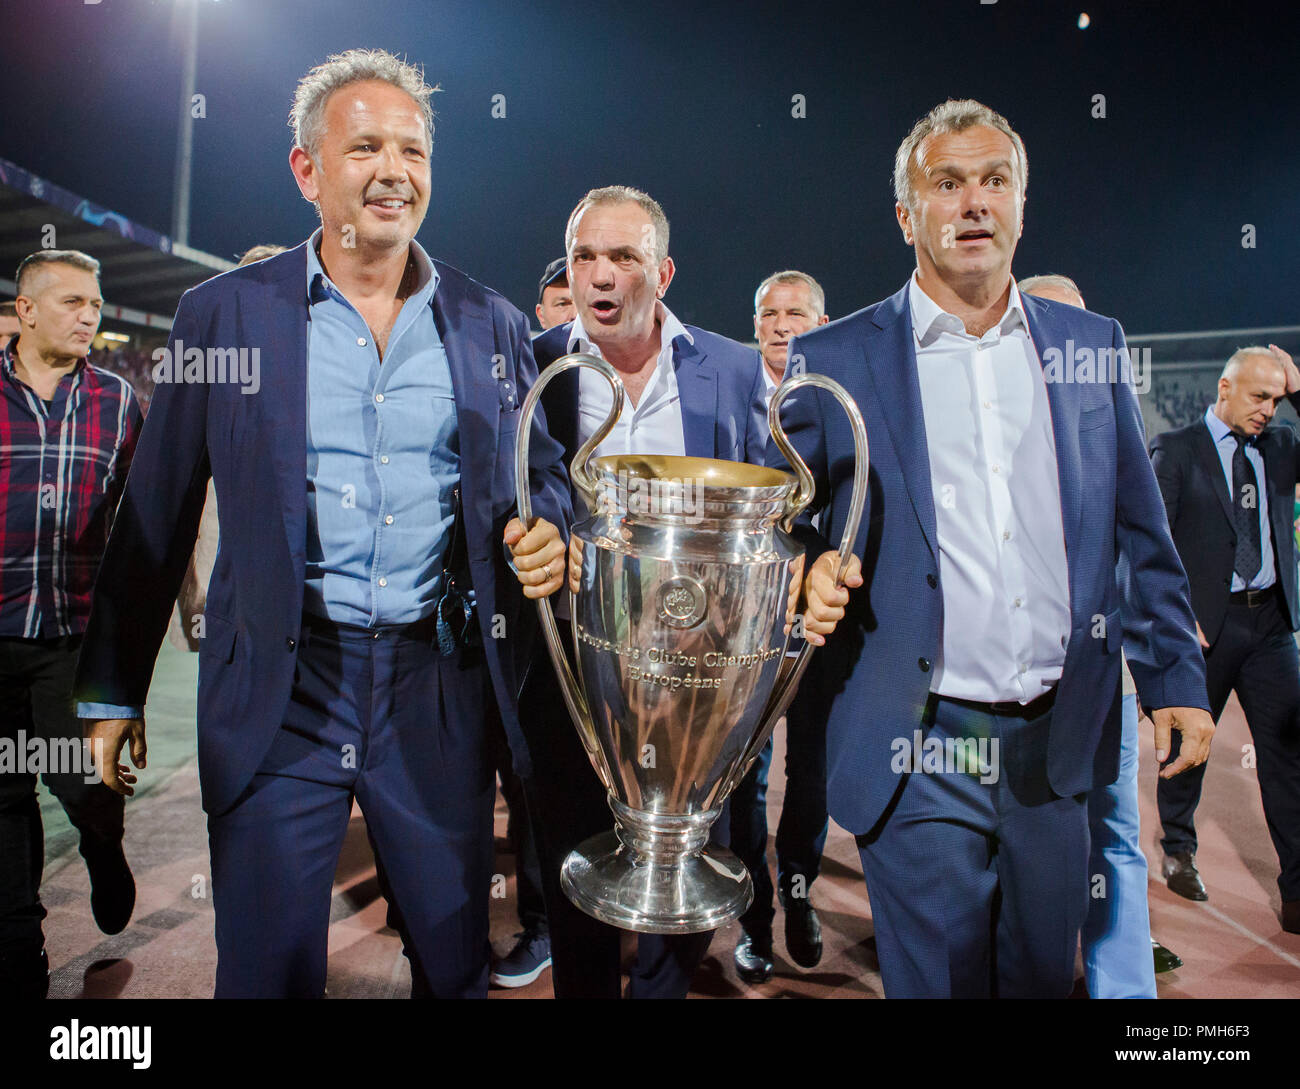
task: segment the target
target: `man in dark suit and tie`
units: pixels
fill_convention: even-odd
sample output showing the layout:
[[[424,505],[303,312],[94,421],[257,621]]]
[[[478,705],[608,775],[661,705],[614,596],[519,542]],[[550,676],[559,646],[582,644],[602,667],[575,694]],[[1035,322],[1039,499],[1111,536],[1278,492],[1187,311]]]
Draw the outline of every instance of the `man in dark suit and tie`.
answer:
[[[1283,928],[1300,934],[1300,660],[1293,634],[1300,626],[1297,604],[1297,562],[1291,520],[1295,487],[1300,480],[1300,451],[1291,428],[1268,426],[1283,396],[1300,408],[1300,372],[1287,352],[1272,345],[1241,348],[1230,357],[1218,382],[1217,399],[1198,422],[1157,436],[1151,443],[1151,455],[1175,543],[1188,576],[1199,639],[1204,649],[1210,710],[1216,721],[1235,688],[1252,735],[1265,817],[1279,860]],[[1190,900],[1209,899],[1195,864],[1197,840],[1193,819],[1205,771],[1200,765],[1181,777],[1158,782],[1157,796],[1163,831],[1163,872],[1169,888]]]
[[[833,695],[828,731],[828,801],[832,817],[857,836],[869,896],[882,978],[887,996],[1064,997],[1071,991],[1079,931],[1088,907],[1086,792],[1117,777],[1120,734],[1120,646],[1124,642],[1139,692],[1155,723],[1157,757],[1164,761],[1171,729],[1183,732],[1182,754],[1161,773],[1169,776],[1205,760],[1213,730],[1186,587],[1146,452],[1136,397],[1122,368],[1124,340],[1118,323],[1080,309],[1020,295],[1010,272],[1021,229],[1028,165],[1022,141],[1003,116],[972,100],[944,102],[915,125],[896,153],[896,213],[904,238],[916,253],[916,272],[897,295],[793,340],[789,355],[844,385],[863,412],[870,441],[870,494],[843,588],[833,585],[854,472],[853,440],[842,409],[820,390],[798,391],[781,414],[789,436],[816,478],[816,498],[797,527],[811,566],[792,587],[791,620],[801,588],[806,602],[802,630],[823,656],[820,676]],[[1133,568],[1129,592],[1122,591],[1114,573],[1120,556]],[[786,464],[772,444],[768,464]],[[808,516],[821,510],[820,533]]]
[[[569,352],[597,353],[618,371],[628,395],[618,424],[596,451],[601,455],[632,453],[663,454],[762,463],[766,441],[763,374],[757,353],[734,341],[681,322],[662,302],[676,270],[668,251],[669,224],[661,206],[647,194],[623,185],[591,190],[573,210],[566,229],[569,282],[578,314],[573,321],[545,331],[533,344],[540,370]],[[592,768],[565,707],[549,660],[539,651],[524,702],[535,774],[524,783],[537,834],[552,937],[553,975],[556,997],[618,997],[622,988],[619,961],[620,930],[582,914],[560,890],[560,868],[568,852],[586,838],[611,829],[613,821],[604,789]],[[605,378],[586,369],[565,373],[550,383],[542,397],[551,434],[564,446],[566,465],[605,419],[613,394]],[[684,997],[713,932],[682,936],[638,935],[638,961],[632,972],[629,997]],[[563,644],[571,646],[566,615],[560,621]]]
[[[198,767],[209,828],[220,997],[323,995],[331,884],[355,797],[402,919],[416,991],[441,997],[486,994],[493,782],[485,721],[495,700],[524,767],[515,703],[535,630],[535,613],[522,599],[555,591],[565,573],[558,527],[571,515],[558,452],[539,415],[530,480],[539,517],[526,533],[514,513],[516,424],[524,393],[535,379],[526,319],[501,297],[426,254],[414,239],[428,207],[432,129],[429,93],[419,70],[382,51],[353,50],[314,68],[298,85],[290,163],[301,192],[318,210],[322,226],[303,246],[204,283],[183,296],[157,375],[159,384],[98,579],[76,685],[90,736],[105,743],[104,781],[129,796],[135,777],[116,761],[127,739],[137,768],[145,765],[144,705],[155,657],[193,545],[210,475],[221,507],[221,542],[206,602],[198,692]]]

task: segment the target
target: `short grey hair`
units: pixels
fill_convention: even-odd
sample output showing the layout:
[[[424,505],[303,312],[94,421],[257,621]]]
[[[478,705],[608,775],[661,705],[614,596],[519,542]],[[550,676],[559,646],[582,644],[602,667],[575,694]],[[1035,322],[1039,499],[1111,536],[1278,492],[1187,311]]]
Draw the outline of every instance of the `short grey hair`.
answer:
[[[24,258],[17,267],[16,278],[17,295],[26,295],[25,286],[38,269],[53,264],[62,264],[77,268],[90,273],[98,279],[100,272],[100,262],[82,251],[74,250],[38,250]]]
[[[294,132],[295,146],[302,148],[315,160],[324,131],[324,114],[328,100],[337,91],[352,84],[368,81],[386,82],[407,93],[421,109],[430,146],[433,139],[433,113],[430,98],[440,87],[426,85],[423,69],[380,49],[354,49],[328,57],[325,62],[311,69],[297,84],[289,122]]]
[[[1271,359],[1278,368],[1285,373],[1285,367],[1277,357],[1268,347],[1260,345],[1239,348],[1230,356],[1225,365],[1220,377],[1229,379],[1233,377],[1246,357],[1253,355],[1260,355]]]
[[[1053,287],[1070,291],[1082,298],[1082,293],[1077,284],[1069,277],[1059,274],[1042,274],[1023,278],[1017,284],[1018,290],[1022,293],[1031,295],[1036,288]]]
[[[776,283],[803,284],[808,288],[812,304],[818,317],[825,315],[825,296],[823,288],[811,275],[795,270],[784,270],[770,275],[762,281],[755,293],[754,302],[755,313],[757,314],[763,295]]]
[[[565,231],[565,247],[566,255],[571,251],[579,219],[586,210],[595,205],[634,203],[640,206],[650,219],[655,232],[655,261],[660,264],[668,256],[669,222],[660,204],[645,192],[630,186],[615,185],[590,190],[575,207],[568,220]]]
[[[894,171],[894,192],[896,201],[910,212],[914,209],[916,196],[912,173],[920,143],[929,135],[962,132],[969,128],[982,125],[994,128],[1008,136],[1013,144],[1015,159],[1014,167],[1019,181],[1022,202],[1027,190],[1028,172],[1027,157],[1023,141],[1003,115],[972,99],[949,99],[931,110],[926,116],[917,121],[897,150]]]

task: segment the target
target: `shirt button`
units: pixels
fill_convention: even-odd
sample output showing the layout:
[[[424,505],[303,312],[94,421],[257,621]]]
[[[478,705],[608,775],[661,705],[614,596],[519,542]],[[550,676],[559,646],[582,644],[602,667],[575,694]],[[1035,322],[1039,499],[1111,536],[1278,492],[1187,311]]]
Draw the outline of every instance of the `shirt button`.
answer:
[[[1010,531],[1007,530],[1002,533],[1002,539],[1005,541],[1010,540],[1012,535]]]
[[[983,407],[986,409],[991,409],[991,402],[986,399],[983,403]]]
[[[995,474],[1000,474],[1000,466],[996,464],[992,466],[992,472]]]
[[[1023,675],[1023,674],[1027,673],[1028,667],[1026,664],[1020,664],[1018,670],[1019,674]]]
[[[381,587],[387,587],[387,580],[385,577],[381,577],[378,581],[378,585]]]
[[[367,339],[358,337],[357,342],[358,346],[365,347],[367,344]]]
[[[381,455],[381,463],[385,465],[389,463],[389,456],[385,455]]]
[[[375,396],[375,401],[378,403],[383,403],[385,399],[383,393],[377,393]]]
[[[1013,603],[1016,608],[1022,607],[1023,603],[1022,598],[1019,597],[1015,598]]]
[[[390,525],[394,522],[394,518],[391,514],[385,517],[385,523]]]
[[[924,657],[918,658],[918,667],[923,672],[928,672],[931,667],[931,663],[929,659]]]
[[[296,645],[296,641],[291,637],[287,637],[285,641],[287,649],[291,651],[295,649]]]

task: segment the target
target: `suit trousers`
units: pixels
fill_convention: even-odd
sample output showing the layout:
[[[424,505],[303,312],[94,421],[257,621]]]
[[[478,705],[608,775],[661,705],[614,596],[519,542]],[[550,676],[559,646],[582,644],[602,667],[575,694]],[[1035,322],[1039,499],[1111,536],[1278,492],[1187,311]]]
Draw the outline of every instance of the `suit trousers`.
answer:
[[[1236,690],[1252,737],[1265,818],[1280,864],[1279,887],[1283,901],[1300,900],[1300,658],[1279,588],[1253,609],[1244,602],[1230,601],[1219,636],[1205,654],[1210,711],[1217,724],[1231,692]],[[1157,782],[1157,798],[1163,832],[1162,846],[1166,855],[1197,850],[1194,819],[1207,765],[1203,764]],[[1172,760],[1179,752],[1181,735],[1175,731],[1171,745]],[[1217,759],[1238,758],[1219,751]]]
[[[782,898],[792,895],[807,897],[812,883],[818,877],[828,826],[826,791],[826,733],[829,704],[826,688],[807,675],[786,713],[786,788],[776,836],[777,878]],[[726,812],[718,823],[726,826],[730,847],[748,868],[754,883],[754,901],[739,920],[747,935],[770,934],[774,917],[773,886],[767,860],[768,826],[766,796],[773,744],[770,738],[752,767],[728,799]]]
[[[1079,931],[1088,910],[1086,795],[1060,797],[1051,790],[1046,773],[1051,710],[1029,720],[992,714],[962,702],[931,696],[920,721],[899,731],[896,753],[913,747],[912,730],[920,725],[927,751],[936,742],[944,757],[934,766],[923,752],[919,768],[911,756],[902,765],[900,786],[880,822],[858,842],[871,908],[882,981],[886,997],[1065,998],[1071,991]],[[988,760],[977,768],[962,754],[984,741]]]
[[[1091,998],[1156,998],[1147,894],[1148,866],[1141,847],[1138,793],[1138,721],[1136,696],[1123,696],[1120,769],[1117,781],[1109,787],[1096,788],[1087,794],[1091,845],[1088,869],[1091,899],[1081,936],[1086,985]]]
[[[73,709],[72,691],[81,635],[48,639],[0,638],[0,736],[17,746],[20,732],[28,740],[39,739],[49,756],[68,755],[75,746],[78,766],[45,771],[40,778],[61,804],[79,835],[82,856],[101,848],[115,848],[124,835],[124,799],[93,777],[82,747],[83,726]],[[18,958],[39,953],[43,946],[42,922],[46,914],[39,897],[44,858],[44,835],[36,790],[37,774],[15,770],[0,772],[0,964],[11,954]]]
[[[320,997],[324,994],[331,888],[355,797],[363,812],[369,835],[406,930],[413,970],[425,975],[416,991],[438,997],[485,997],[489,961],[488,902],[492,868],[494,780],[484,721],[490,682],[480,649],[462,650],[443,656],[429,638],[406,629],[360,629],[307,621],[299,641],[294,685],[283,722],[249,786],[229,810],[208,816],[217,945],[216,997]]]
[[[532,664],[520,704],[521,725],[528,738],[533,770],[523,783],[538,853],[552,947],[552,980],[556,998],[620,998],[622,990],[621,961],[622,930],[594,919],[568,901],[560,886],[560,869],[569,851],[591,836],[610,831],[613,824],[607,793],[591,765],[567,709],[549,657],[541,647],[537,658]],[[685,998],[697,966],[706,953],[714,931],[698,935],[637,935],[637,957],[627,993],[628,998]],[[571,647],[571,628],[567,621],[559,620],[561,643]]]

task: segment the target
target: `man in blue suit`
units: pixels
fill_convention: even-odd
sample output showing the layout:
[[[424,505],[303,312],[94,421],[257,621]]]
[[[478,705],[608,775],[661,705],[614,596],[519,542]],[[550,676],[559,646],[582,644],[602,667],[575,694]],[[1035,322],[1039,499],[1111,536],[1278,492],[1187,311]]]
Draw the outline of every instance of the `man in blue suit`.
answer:
[[[197,702],[199,770],[209,830],[216,923],[218,996],[320,996],[324,993],[331,884],[355,797],[404,924],[416,990],[440,997],[486,994],[493,779],[484,721],[495,701],[526,768],[515,705],[536,622],[522,598],[555,591],[563,577],[561,525],[571,512],[558,454],[539,417],[530,480],[540,518],[526,532],[513,515],[515,435],[521,400],[535,377],[526,319],[502,298],[425,253],[414,239],[428,207],[432,129],[428,89],[419,71],[384,52],[356,50],[330,58],[300,81],[293,113],[296,142],[289,160],[301,193],[317,207],[323,226],[302,246],[211,280],[184,295],[156,375],[160,382],[99,577],[78,676],[79,712],[108,755],[101,773],[110,787],[130,795],[135,777],[116,761],[126,739],[136,767],[145,767],[144,703],[155,658],[193,543],[210,475],[222,513],[220,548],[208,593]]]
[[[572,351],[599,354],[618,371],[628,395],[618,424],[597,450],[598,454],[646,453],[762,462],[766,441],[763,374],[757,352],[716,334],[682,324],[662,302],[676,270],[668,251],[669,225],[662,208],[647,194],[623,185],[589,191],[571,215],[565,232],[570,285],[577,310],[576,319],[539,335],[533,344],[540,369]],[[567,853],[586,838],[611,829],[613,821],[604,790],[591,767],[565,707],[549,660],[533,665],[523,725],[534,757],[534,775],[525,779],[525,792],[536,829],[552,937],[553,977],[556,997],[618,997],[621,991],[620,930],[590,918],[569,903],[559,886],[559,870]],[[551,433],[564,446],[566,465],[606,418],[613,395],[605,379],[590,369],[565,373],[550,383],[542,397]],[[684,997],[713,934],[684,936],[638,935],[638,960],[631,977],[629,997]],[[566,616],[560,620],[565,647],[570,646]]]
[[[858,838],[885,992],[891,996],[1066,997],[1072,988],[1074,958],[1089,899],[1087,792],[1116,780],[1120,737],[1120,649],[1123,642],[1142,701],[1152,711],[1158,760],[1167,759],[1172,729],[1182,732],[1182,756],[1160,772],[1167,777],[1205,760],[1213,731],[1184,573],[1172,546],[1128,374],[1114,375],[1125,341],[1116,321],[1019,294],[1009,271],[1022,226],[1027,164],[1022,141],[1004,118],[977,102],[945,102],[916,124],[897,152],[895,175],[896,217],[918,263],[911,281],[891,298],[794,340],[789,357],[842,383],[861,408],[872,444],[868,504],[842,589],[833,583],[852,482],[854,445],[841,408],[820,390],[795,394],[782,420],[816,478],[822,534],[805,517],[798,529],[812,565],[792,586],[791,618],[803,589],[803,631],[823,656],[822,675],[834,695],[828,731],[828,799],[831,815]],[[1133,573],[1122,590],[1114,572],[1122,556]],[[773,445],[768,463],[785,465]]]

